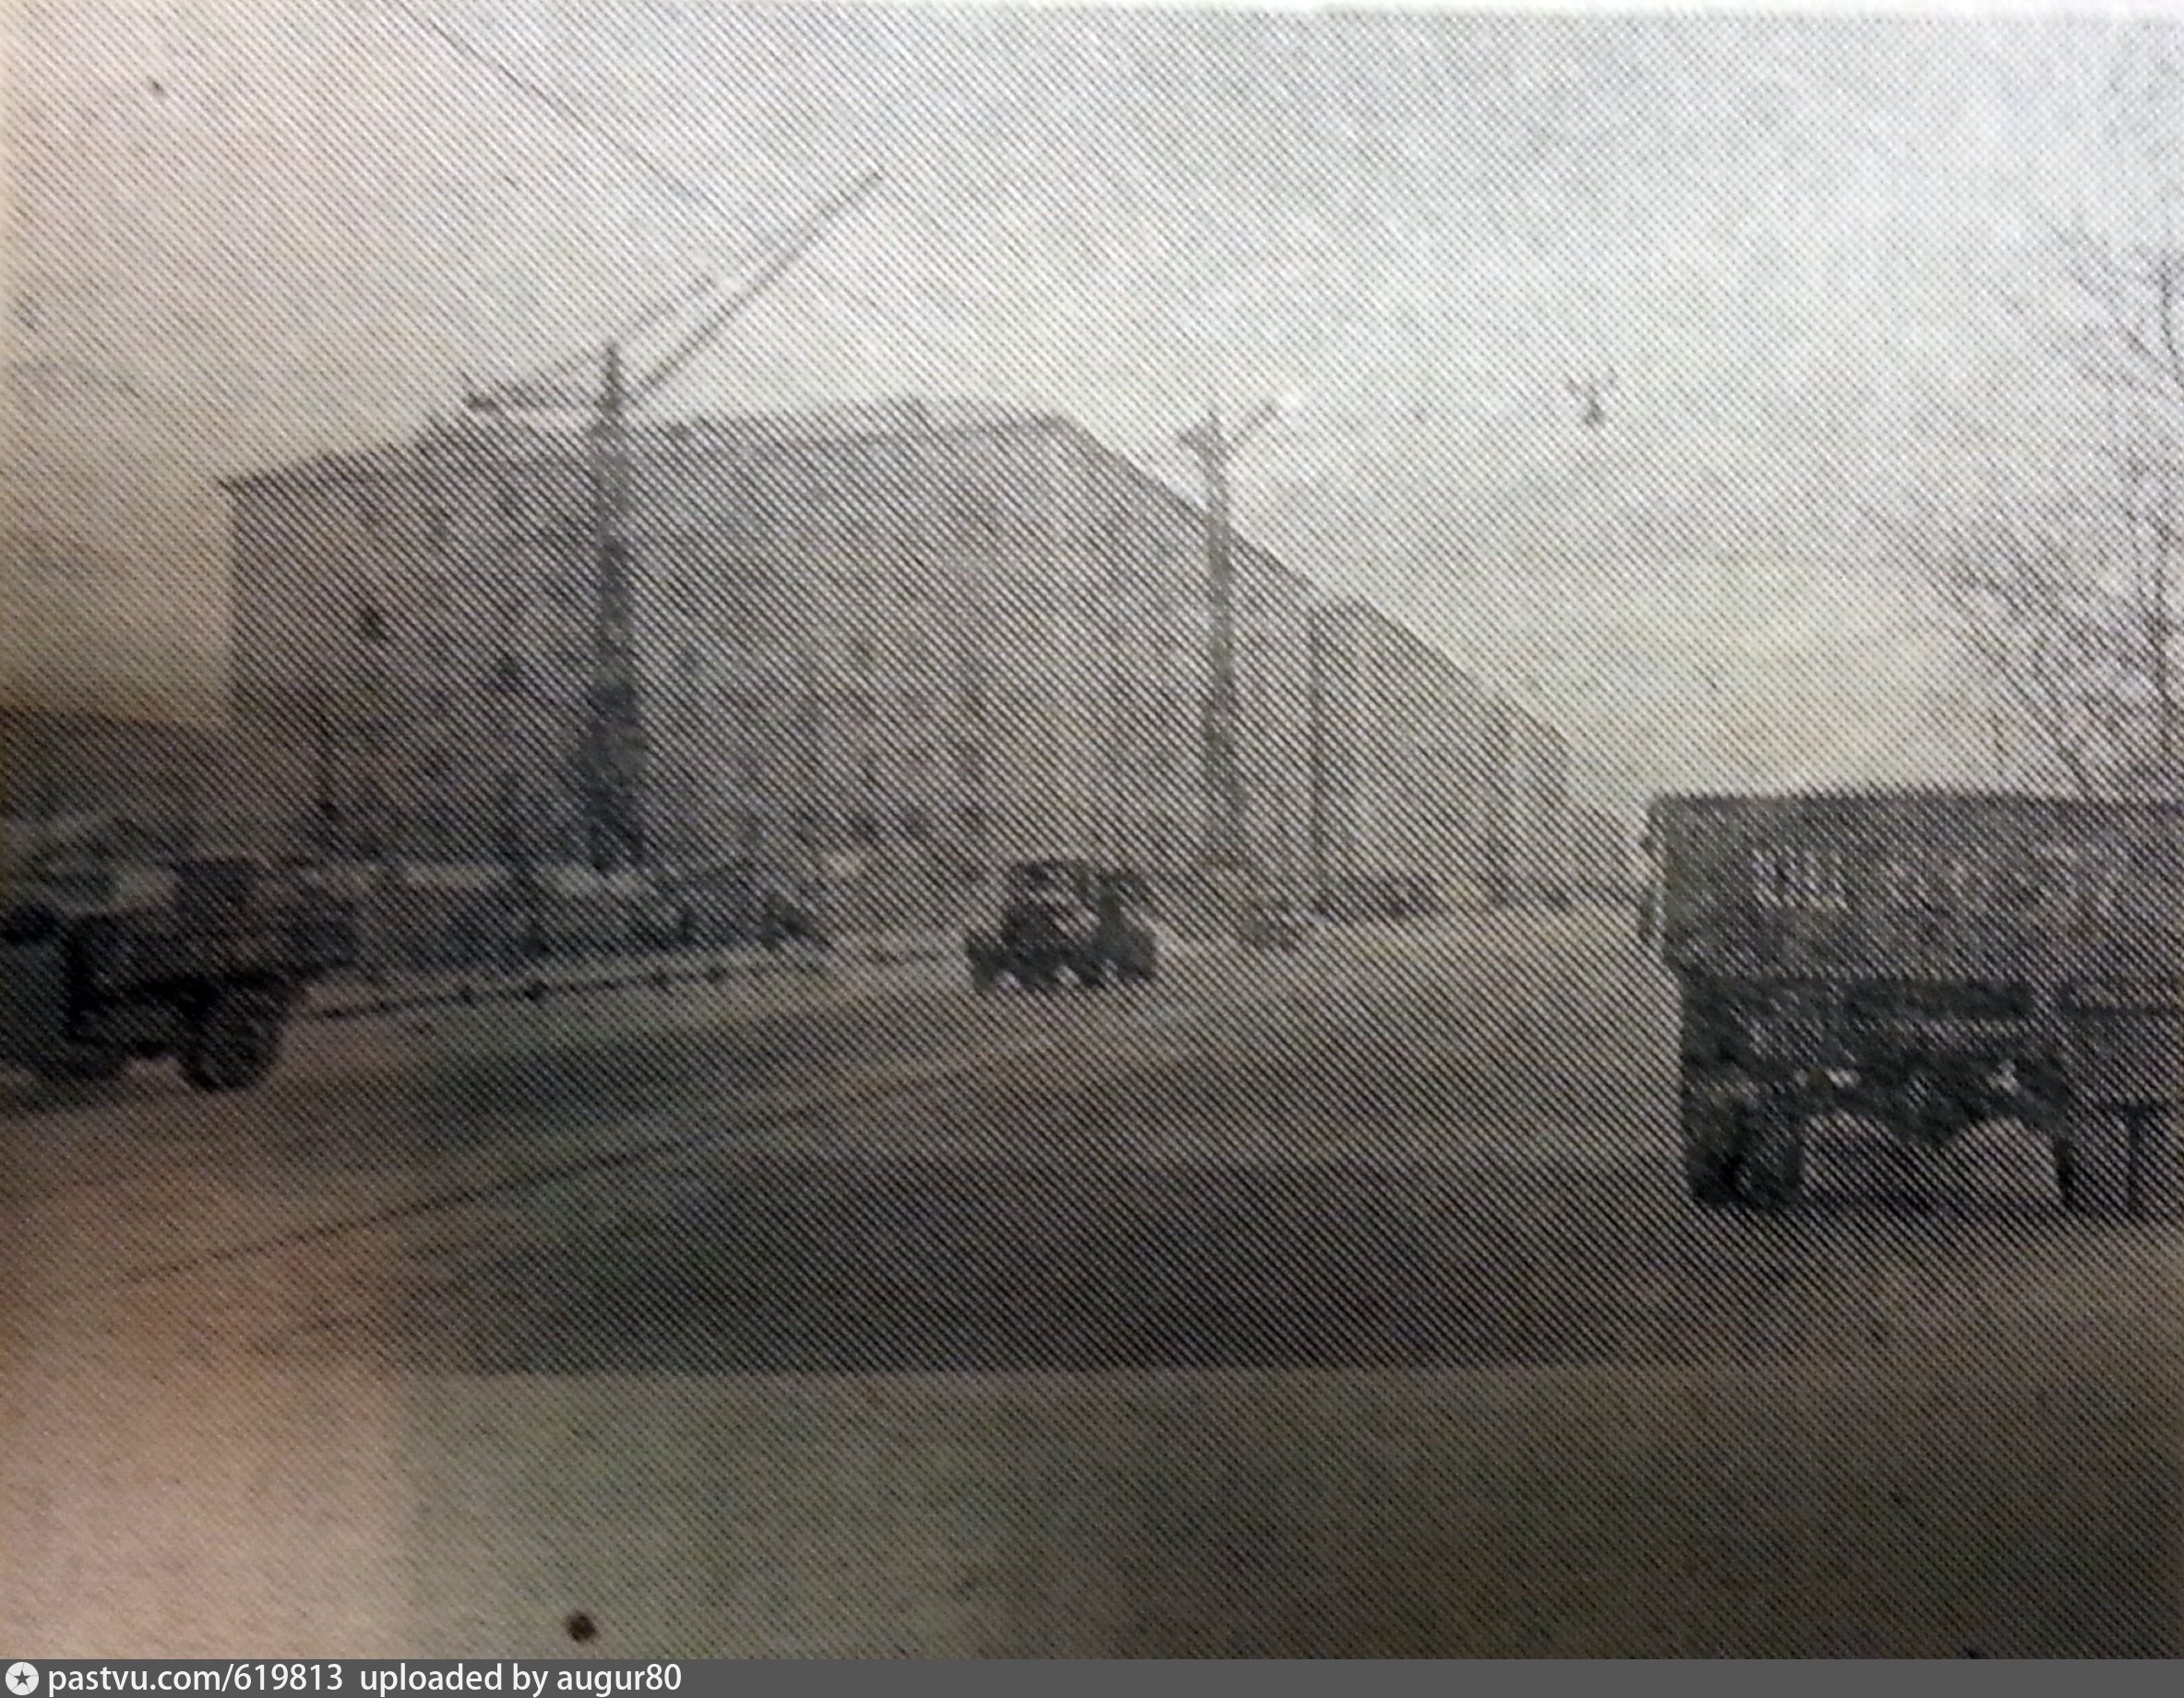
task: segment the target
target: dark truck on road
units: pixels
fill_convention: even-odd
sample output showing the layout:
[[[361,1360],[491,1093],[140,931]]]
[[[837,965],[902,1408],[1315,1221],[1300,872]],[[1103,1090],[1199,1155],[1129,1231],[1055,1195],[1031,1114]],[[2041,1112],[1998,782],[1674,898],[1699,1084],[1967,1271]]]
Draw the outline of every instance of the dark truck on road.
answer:
[[[1029,989],[1052,990],[1067,977],[1081,987],[1096,989],[1127,982],[1150,983],[1158,976],[1158,939],[1146,914],[1147,895],[1142,879],[1124,869],[1095,867],[1080,859],[1049,859],[1015,863],[1004,871],[1001,908],[990,926],[973,927],[965,937],[965,954],[973,988],[985,993],[1006,979]]]
[[[205,1092],[246,1089],[261,1082],[277,1063],[288,1018],[310,981],[355,961],[357,926],[351,907],[247,857],[189,859],[169,867],[37,868],[0,884],[0,1059],[53,1081],[114,1078],[134,1059],[174,1056],[188,1083]]]
[[[1808,1127],[1820,1115],[1844,1112],[1884,1126],[1913,1195],[1930,1200],[1960,1135],[1984,1120],[2016,1119],[2048,1142],[2064,1206],[2088,1215],[2170,1214],[2176,1206],[2184,974],[2178,909],[2184,889],[2184,807],[2162,804],[2064,801],[1997,794],[1905,792],[1773,797],[1665,796],[1652,807],[1647,832],[1656,873],[1647,919],[1681,988],[1681,1118],[1684,1175],[1696,1202],[1786,1206],[1800,1194]]]

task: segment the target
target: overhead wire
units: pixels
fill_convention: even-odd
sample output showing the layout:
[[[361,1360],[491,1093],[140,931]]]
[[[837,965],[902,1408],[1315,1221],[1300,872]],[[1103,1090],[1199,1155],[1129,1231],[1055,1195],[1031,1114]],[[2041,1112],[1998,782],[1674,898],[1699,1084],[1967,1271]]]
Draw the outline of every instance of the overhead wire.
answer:
[[[572,102],[507,66],[505,62],[401,0],[380,0],[381,4],[408,21],[415,29],[436,39],[459,57],[486,68],[507,84],[554,110],[567,121],[634,162],[685,198],[698,203],[708,203],[705,195],[627,138],[598,125]]]
[[[389,10],[466,61],[486,68],[509,86],[550,109],[565,121],[605,145],[686,202],[723,213],[731,209],[620,134],[601,124],[566,99],[403,0],[381,0]],[[799,273],[872,316],[946,366],[960,364],[960,358],[907,318],[807,258]],[[650,305],[607,340],[612,342],[644,332],[721,286],[721,268],[709,272],[678,293]],[[559,380],[602,354],[604,343],[565,358],[521,379],[495,387],[511,390]],[[746,263],[766,257],[782,240],[776,233],[738,250],[735,257]]]
[[[622,322],[602,341],[523,377],[495,385],[488,393],[502,395],[543,391],[602,358],[607,349],[628,341],[718,293],[725,277],[761,260],[770,261],[779,254],[790,234],[776,231],[750,242],[734,253],[724,264],[704,273]]]

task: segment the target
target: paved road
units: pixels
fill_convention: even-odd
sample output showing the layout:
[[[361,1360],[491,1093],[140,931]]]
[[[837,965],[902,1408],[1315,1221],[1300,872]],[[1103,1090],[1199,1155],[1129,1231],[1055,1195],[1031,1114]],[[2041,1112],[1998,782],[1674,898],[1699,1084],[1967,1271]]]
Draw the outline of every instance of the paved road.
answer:
[[[934,970],[759,995],[645,997],[308,1036],[294,1068],[253,1098],[216,1105],[146,1077],[113,1102],[13,1101],[6,1225],[19,1253],[7,1447],[7,1644],[554,1653],[567,1611],[594,1616],[597,1652],[1054,1654],[2173,1654],[2178,1641],[2178,1233],[2063,1221],[2030,1148],[1997,1129],[1948,1211],[1917,1215],[1876,1189],[1854,1147],[1829,1154],[1814,1208],[1788,1222],[1695,1214],[1673,1190],[1665,987],[1613,926],[1577,916],[1464,926],[1423,941],[1359,936],[1291,961],[1194,960],[1150,993],[980,1001]]]

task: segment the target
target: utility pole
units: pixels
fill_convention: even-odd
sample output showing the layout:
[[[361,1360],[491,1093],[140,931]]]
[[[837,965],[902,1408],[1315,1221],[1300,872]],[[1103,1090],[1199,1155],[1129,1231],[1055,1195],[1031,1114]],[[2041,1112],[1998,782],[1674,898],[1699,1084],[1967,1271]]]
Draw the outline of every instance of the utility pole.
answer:
[[[1224,426],[1217,405],[1210,406],[1204,422],[1182,433],[1178,440],[1199,459],[1205,484],[1209,687],[1201,728],[1208,818],[1205,863],[1216,879],[1242,882],[1251,872],[1247,814],[1240,751],[1239,695],[1236,670],[1235,575],[1230,520],[1229,464],[1247,441],[1280,412],[1278,402],[1262,402],[1233,431]]]
[[[602,874],[644,866],[648,855],[644,814],[646,745],[638,707],[633,591],[629,569],[628,523],[630,472],[626,395],[619,346],[610,343],[604,352],[602,388],[592,428],[591,536],[594,569],[592,667],[582,771],[591,861]]]
[[[2155,726],[2158,781],[2164,798],[2176,799],[2179,779],[2176,760],[2168,578],[2169,556],[2176,538],[2167,492],[2165,487],[2160,518],[2156,520],[2148,624],[2156,721]]]
[[[625,375],[619,337],[603,350],[602,378],[596,395],[573,393],[556,381],[567,362],[540,377],[506,384],[465,397],[469,411],[494,416],[514,411],[581,409],[587,415],[591,501],[590,537],[593,562],[591,651],[586,717],[575,764],[590,861],[602,873],[646,867],[650,847],[644,817],[648,758],[637,657],[630,518],[633,473],[627,415],[681,372],[726,327],[799,262],[832,223],[872,193],[881,178],[869,171],[778,239],[754,274],[725,295],[665,356],[631,379]],[[694,297],[686,292],[648,308],[625,334],[653,326]]]

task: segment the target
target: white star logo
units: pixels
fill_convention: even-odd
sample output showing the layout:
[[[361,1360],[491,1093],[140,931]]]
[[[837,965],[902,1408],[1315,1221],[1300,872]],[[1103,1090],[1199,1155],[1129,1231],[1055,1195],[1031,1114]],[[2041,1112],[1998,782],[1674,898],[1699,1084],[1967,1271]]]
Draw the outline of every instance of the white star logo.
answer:
[[[7,1692],[16,1698],[27,1698],[37,1690],[40,1679],[38,1669],[27,1661],[16,1661],[8,1667],[6,1678]]]

